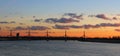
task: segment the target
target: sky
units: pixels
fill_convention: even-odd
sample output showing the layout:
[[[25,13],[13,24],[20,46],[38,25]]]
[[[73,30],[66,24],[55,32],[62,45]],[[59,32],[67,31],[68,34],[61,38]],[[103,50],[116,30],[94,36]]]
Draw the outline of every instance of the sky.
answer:
[[[67,30],[67,36],[76,36],[78,37],[83,36],[83,31],[87,32],[86,33],[86,36],[91,37],[105,37],[120,36],[120,9],[119,4],[120,6],[120,1],[118,0],[0,0],[0,36],[9,36],[10,30],[14,31],[13,32],[13,36],[14,36],[19,32],[21,36],[27,36],[28,34],[28,29],[30,29],[32,34],[32,36],[43,36],[47,35],[45,34],[47,30],[49,31],[49,35],[52,36],[64,36],[64,31]]]

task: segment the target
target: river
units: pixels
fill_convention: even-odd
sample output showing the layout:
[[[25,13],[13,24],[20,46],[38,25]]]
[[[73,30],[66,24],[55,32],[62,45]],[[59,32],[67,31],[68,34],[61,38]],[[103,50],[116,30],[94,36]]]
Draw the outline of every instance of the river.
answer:
[[[49,42],[45,41],[0,41],[0,56],[120,56],[120,44],[106,43],[102,43],[88,42],[72,41],[66,41],[68,42],[62,41],[47,41]]]

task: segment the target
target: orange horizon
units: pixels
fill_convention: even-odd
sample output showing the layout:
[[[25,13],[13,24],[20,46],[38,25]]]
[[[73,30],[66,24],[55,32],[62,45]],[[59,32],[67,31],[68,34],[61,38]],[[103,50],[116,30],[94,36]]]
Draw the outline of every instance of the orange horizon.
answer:
[[[85,30],[85,32],[86,37],[92,37],[90,38],[98,37],[103,38],[104,37],[108,37],[106,38],[116,36],[120,36],[119,32],[112,31],[108,31],[104,32],[106,31],[102,31],[98,30],[100,31],[92,30]],[[84,30],[78,30],[80,31],[72,30],[67,30],[67,36],[70,37],[82,37],[84,33],[83,32]],[[57,36],[55,37],[60,36],[64,36],[65,33],[64,30],[60,31],[61,30],[55,30],[57,31],[51,30],[53,31],[49,31],[49,36]],[[31,31],[31,36],[46,36],[46,31]],[[14,31],[12,32],[12,36],[16,36],[16,33],[20,33],[20,36],[28,36],[28,32],[27,34],[28,31],[27,30],[23,30],[21,31]],[[1,31],[0,36],[10,36],[10,31]],[[114,35],[114,33],[115,33],[115,34]]]

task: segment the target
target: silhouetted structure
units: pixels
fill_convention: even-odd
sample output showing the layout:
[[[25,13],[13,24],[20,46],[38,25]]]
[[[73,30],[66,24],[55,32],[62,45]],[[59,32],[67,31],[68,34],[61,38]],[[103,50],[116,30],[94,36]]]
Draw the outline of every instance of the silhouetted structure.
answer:
[[[1,35],[1,27],[0,29],[0,37]]]
[[[86,33],[87,32],[83,31],[83,36],[79,38],[77,37],[70,37],[67,35],[67,31],[65,29],[64,34],[64,36],[59,37],[61,36],[57,37],[53,36],[49,36],[49,32],[48,29],[45,33],[46,35],[44,37],[40,36],[31,36],[31,32],[29,27],[28,32],[28,36],[20,36],[20,33],[16,33],[16,36],[13,36],[13,30],[10,30],[10,37],[8,36],[0,36],[0,41],[4,41],[9,40],[7,41],[12,40],[47,40],[45,41],[54,40],[61,40],[65,41],[70,40],[75,40],[87,42],[101,42],[114,43],[120,43],[120,36],[106,37],[98,37],[92,38],[86,37]],[[51,32],[50,31],[50,33],[51,33]]]
[[[86,38],[86,34],[84,30],[83,33],[83,38]]]
[[[67,41],[67,31],[65,29],[65,35],[64,38],[65,36],[65,41]]]
[[[46,41],[49,41],[49,31],[47,29],[46,36],[47,37]]]
[[[49,37],[49,33],[47,29],[46,36]]]
[[[10,37],[12,37],[12,32],[14,31],[10,30]]]
[[[31,35],[31,30],[29,26],[28,28],[28,37],[32,36]]]
[[[65,29],[65,37],[67,37],[67,31]]]
[[[20,37],[18,32],[17,34],[16,32],[16,36],[17,38]]]

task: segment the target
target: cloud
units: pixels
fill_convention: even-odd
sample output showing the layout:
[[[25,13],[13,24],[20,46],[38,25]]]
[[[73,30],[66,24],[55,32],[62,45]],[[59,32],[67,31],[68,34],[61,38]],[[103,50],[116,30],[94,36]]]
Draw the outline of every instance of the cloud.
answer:
[[[82,28],[87,29],[94,28],[107,27],[119,27],[120,25],[120,23],[113,23],[115,24],[109,23],[101,23],[99,24],[93,25],[89,24],[81,25],[82,26],[72,25],[56,25],[52,27],[55,29],[64,29],[77,28],[75,29],[79,28]]]
[[[65,13],[64,16],[69,16],[73,17],[76,16],[76,13]]]
[[[28,28],[20,26],[18,26],[13,29],[15,30],[27,30]]]
[[[82,28],[82,26],[70,25],[59,25],[55,24],[57,25],[53,26],[54,29],[65,29],[76,28]]]
[[[78,15],[75,13],[65,13],[62,18],[47,18],[45,21],[45,22],[50,23],[67,23],[78,22],[81,21],[77,19],[81,19],[82,21],[83,17],[83,14]]]
[[[17,23],[15,21],[11,21],[10,23]]]
[[[39,22],[43,19],[35,19],[34,22]]]
[[[4,16],[4,18],[7,18],[9,16]]]
[[[27,29],[34,30],[44,30],[51,29],[45,26],[36,26],[26,27],[18,26],[13,29],[15,30],[29,30]]]
[[[70,25],[70,28],[84,28],[82,26]]]
[[[83,19],[83,14],[78,15],[75,13],[66,13],[62,16],[70,16],[71,18],[82,19]]]
[[[94,25],[87,24],[89,25],[83,25],[82,27],[86,29],[92,28],[96,28],[105,27],[119,27],[120,25],[120,23],[113,23],[115,24],[109,23],[102,23]]]
[[[95,17],[100,18],[106,20],[117,20],[117,17],[108,18],[110,17],[108,17],[104,14],[99,14],[95,15],[90,15],[87,17]]]
[[[120,14],[116,14],[116,16],[120,16]]]
[[[81,26],[82,28],[87,29],[92,28],[96,28],[100,26],[96,26],[88,24],[89,25],[85,25]]]
[[[0,24],[12,24],[10,23],[14,24],[17,22],[13,21],[9,22],[5,21],[1,21]]]
[[[25,25],[25,23],[18,23],[21,25]]]
[[[36,16],[33,16],[33,18],[36,18]]]
[[[65,29],[76,28],[76,29],[79,28],[83,28],[88,29],[93,25],[84,25],[80,26],[72,25],[56,25],[52,27],[55,29]]]
[[[117,17],[114,17],[111,19],[116,20],[117,20]]]
[[[2,21],[1,23],[0,21],[0,24],[6,24],[10,23],[6,21]]]
[[[79,22],[79,20],[77,20],[70,18],[59,18],[61,19],[53,18],[49,18],[45,20],[45,22],[50,23],[70,23],[75,22]]]
[[[59,20],[56,18],[49,18],[44,21],[47,23],[55,23]]]
[[[45,26],[31,26],[30,29],[33,30],[44,30],[51,29]]]
[[[25,17],[20,17],[22,19]]]
[[[96,28],[92,25],[84,25],[80,26],[74,25],[56,25],[52,28],[57,29],[65,29],[76,28],[74,29],[83,28],[87,29],[92,28]]]
[[[38,34],[38,32],[30,32],[31,34]],[[25,32],[25,33],[29,33],[29,32]]]
[[[110,20],[110,18],[109,18],[104,14],[99,14],[95,16],[98,18],[100,18],[106,20]]]
[[[105,27],[116,27],[120,26],[120,23],[113,23],[115,24],[109,23],[101,23],[100,26]]]
[[[97,15],[88,15],[88,17],[95,17]]]
[[[63,23],[68,23],[75,22],[79,22],[79,20],[75,20],[71,18],[66,19],[68,18],[62,18],[60,19],[56,22]]]
[[[57,25],[53,26],[54,29],[69,29],[69,26],[65,25],[59,25],[55,24]]]
[[[116,29],[114,30],[120,32],[120,29]]]

